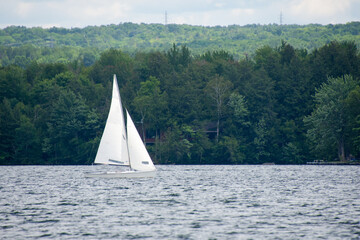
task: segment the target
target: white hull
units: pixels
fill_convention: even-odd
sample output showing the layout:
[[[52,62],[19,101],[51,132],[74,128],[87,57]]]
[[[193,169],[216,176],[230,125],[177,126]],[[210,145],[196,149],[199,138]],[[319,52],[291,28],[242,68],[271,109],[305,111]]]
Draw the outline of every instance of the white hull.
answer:
[[[146,178],[155,177],[156,173],[155,169],[154,171],[133,171],[115,172],[96,173],[90,174],[85,174],[85,177],[89,177],[110,178]]]

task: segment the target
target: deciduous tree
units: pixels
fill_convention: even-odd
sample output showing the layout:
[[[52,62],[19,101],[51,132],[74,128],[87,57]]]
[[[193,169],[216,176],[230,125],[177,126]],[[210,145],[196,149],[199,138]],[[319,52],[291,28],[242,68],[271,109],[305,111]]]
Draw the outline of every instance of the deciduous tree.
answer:
[[[356,84],[351,75],[344,75],[346,76],[335,78],[329,77],[327,82],[322,84],[320,88],[316,90],[315,99],[316,107],[310,115],[303,119],[309,128],[307,132],[307,136],[311,142],[313,149],[317,154],[317,155],[322,157],[331,158],[337,149],[338,157],[342,161],[346,159],[347,150],[345,147],[348,140],[346,135],[348,124],[348,122],[345,101],[349,94],[355,87]]]

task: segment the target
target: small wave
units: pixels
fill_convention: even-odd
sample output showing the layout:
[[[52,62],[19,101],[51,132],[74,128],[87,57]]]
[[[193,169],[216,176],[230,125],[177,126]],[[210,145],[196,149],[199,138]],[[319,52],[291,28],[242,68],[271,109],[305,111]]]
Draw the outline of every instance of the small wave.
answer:
[[[43,234],[37,237],[38,238],[48,238],[52,236],[52,234]]]
[[[0,228],[4,230],[14,228],[14,226],[10,225],[3,225],[5,226],[0,226]]]
[[[237,198],[228,198],[221,201],[226,204],[230,203],[234,203],[237,202]]]
[[[27,222],[32,223],[38,223],[42,224],[45,223],[56,223],[61,221],[57,219],[50,219],[40,220],[28,219]]]
[[[60,203],[56,205],[60,206],[78,206],[78,204],[69,202],[60,202]]]
[[[178,197],[181,195],[177,193],[171,193],[165,196],[174,197]]]
[[[95,234],[89,233],[83,233],[82,236],[86,237],[97,236]]]
[[[180,239],[191,239],[190,234],[181,234],[177,235],[177,238]]]
[[[61,236],[71,236],[71,234],[66,232],[62,232],[58,234]]]
[[[349,220],[345,220],[347,221],[343,221],[339,222],[340,224],[349,225],[359,225],[360,223],[359,221]]]
[[[131,234],[127,234],[126,237],[126,239],[141,239],[150,238],[153,236],[145,235],[141,235],[137,234],[133,235]]]
[[[191,224],[191,228],[201,228],[201,224],[198,222],[192,222]]]
[[[171,205],[176,204],[180,204],[182,203],[173,199],[167,199],[163,200],[155,199],[150,199],[148,200],[137,200],[136,202],[146,203],[158,205],[166,204]]]

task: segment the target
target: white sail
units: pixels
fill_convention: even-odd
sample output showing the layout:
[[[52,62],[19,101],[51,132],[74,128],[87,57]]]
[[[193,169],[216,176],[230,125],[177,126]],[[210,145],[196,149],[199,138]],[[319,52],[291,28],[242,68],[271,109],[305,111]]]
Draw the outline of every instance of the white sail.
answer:
[[[156,169],[148,153],[144,144],[141,139],[128,111],[126,111],[127,115],[127,125],[128,145],[129,153],[131,168],[138,171],[153,171]]]
[[[96,156],[95,161],[96,164],[104,164],[123,165],[130,166],[130,171],[111,172],[99,173],[91,173],[84,175],[87,177],[122,178],[135,178],[154,177],[156,174],[156,169],[146,149],[128,112],[127,113],[127,132],[125,129],[125,125],[122,104],[117,82],[115,74],[114,74],[112,99],[109,114]]]
[[[103,134],[100,143],[95,160],[96,165],[97,164],[128,165],[129,165],[129,158],[125,128],[124,118],[121,100],[118,86],[117,82],[116,75],[114,75],[113,80],[113,87],[111,104],[109,113]]]

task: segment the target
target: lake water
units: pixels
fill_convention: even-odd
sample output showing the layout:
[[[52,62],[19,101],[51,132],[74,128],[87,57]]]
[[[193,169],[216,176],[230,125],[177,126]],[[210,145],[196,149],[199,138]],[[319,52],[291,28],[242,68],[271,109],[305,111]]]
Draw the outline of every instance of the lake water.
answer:
[[[0,166],[0,239],[194,239],[360,239],[360,166],[158,166],[157,178],[149,179],[106,179],[84,178],[84,173],[95,170],[100,170],[102,166]]]

